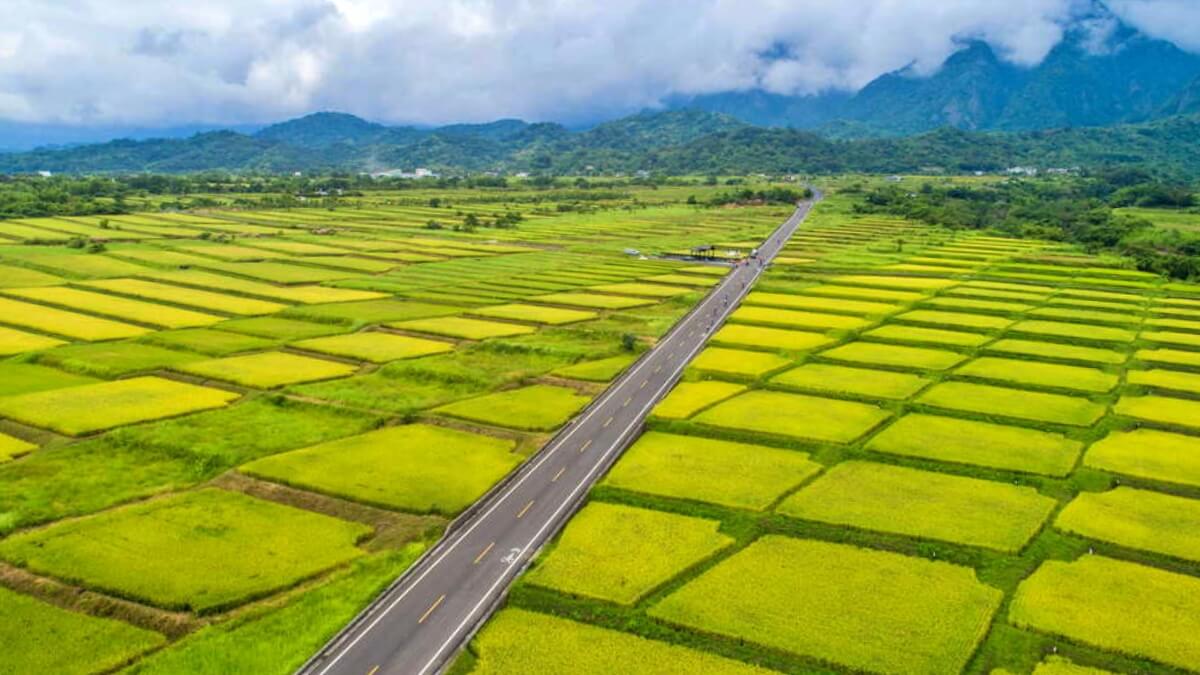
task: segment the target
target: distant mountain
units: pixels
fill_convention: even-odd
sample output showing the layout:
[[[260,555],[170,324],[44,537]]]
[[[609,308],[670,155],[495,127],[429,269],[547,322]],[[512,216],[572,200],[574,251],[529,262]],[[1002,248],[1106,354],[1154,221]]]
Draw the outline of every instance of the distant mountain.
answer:
[[[187,139],[121,140],[102,144],[0,155],[0,173],[48,171],[82,173],[125,172],[183,173],[210,170],[254,172],[378,171],[425,166],[448,171],[523,171],[555,173],[662,171],[672,173],[705,173],[866,171],[907,172],[936,168],[949,171],[998,170],[1014,165],[1057,167],[1133,164],[1200,177],[1200,115],[1176,116],[1138,125],[1025,132],[978,132],[948,127],[914,136],[837,140],[808,131],[751,126],[722,114],[690,110],[639,114],[582,131],[571,131],[557,124],[512,121],[426,130],[378,125],[344,115],[317,114],[275,125],[251,136],[228,131],[199,134]]]
[[[1170,115],[1193,114],[1200,113],[1200,77],[1197,77],[1184,89],[1169,102],[1163,111],[1163,114]]]
[[[931,76],[920,76],[910,67],[882,75],[853,95],[841,93],[791,97],[757,91],[732,92],[673,101],[677,104],[726,114],[760,125],[816,129],[835,136],[899,135],[917,133],[947,126],[973,130],[1028,130],[1141,122],[1190,110],[1171,105],[1200,76],[1200,58],[1165,41],[1149,38],[1105,15],[1095,18],[1112,28],[1107,34],[1090,23],[1077,26],[1038,65],[1028,69],[1001,60],[986,42],[968,41]]]
[[[268,126],[254,134],[256,138],[299,146],[319,148],[339,144],[362,145],[378,142],[387,138],[390,132],[389,128],[383,125],[367,121],[350,114],[331,112],[319,112],[299,118]]]

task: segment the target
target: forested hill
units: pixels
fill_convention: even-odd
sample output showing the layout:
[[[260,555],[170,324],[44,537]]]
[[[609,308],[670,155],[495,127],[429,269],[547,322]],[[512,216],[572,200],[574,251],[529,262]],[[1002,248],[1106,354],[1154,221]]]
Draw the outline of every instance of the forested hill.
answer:
[[[228,131],[202,133],[186,139],[126,140],[67,148],[0,155],[0,174],[51,171],[57,173],[146,172],[183,173],[210,170],[281,172],[410,170],[420,166],[445,171],[526,171],[534,173],[634,172],[643,170],[670,173],[824,172],[845,171],[907,172],[937,168],[949,171],[998,170],[1017,165],[1046,168],[1142,165],[1182,176],[1200,177],[1200,114],[1193,112],[1137,125],[1024,132],[974,132],[947,127],[919,135],[880,139],[836,140],[804,131],[750,126],[727,115],[691,110],[639,114],[576,132],[551,123],[531,124],[515,120],[427,129],[382,126],[345,114],[321,113],[268,127],[252,136]],[[1195,108],[1190,98],[1179,98],[1181,110]]]

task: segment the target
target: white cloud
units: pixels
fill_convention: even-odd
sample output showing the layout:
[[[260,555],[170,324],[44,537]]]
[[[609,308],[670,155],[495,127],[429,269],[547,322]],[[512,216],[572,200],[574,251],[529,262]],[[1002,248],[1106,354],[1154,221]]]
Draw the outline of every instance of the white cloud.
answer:
[[[382,121],[432,123],[514,117],[571,121],[622,113],[658,104],[667,96],[756,87],[787,94],[858,88],[884,72],[911,65],[919,72],[931,73],[967,39],[987,39],[1006,60],[1025,65],[1037,64],[1061,38],[1065,26],[1087,11],[1092,0],[840,0],[274,0],[207,0],[203,3],[81,0],[8,0],[6,27],[0,28],[0,119],[57,123],[166,125],[270,121],[319,109],[343,110]],[[1141,29],[1200,51],[1200,3],[1193,0],[1111,0],[1112,11]]]

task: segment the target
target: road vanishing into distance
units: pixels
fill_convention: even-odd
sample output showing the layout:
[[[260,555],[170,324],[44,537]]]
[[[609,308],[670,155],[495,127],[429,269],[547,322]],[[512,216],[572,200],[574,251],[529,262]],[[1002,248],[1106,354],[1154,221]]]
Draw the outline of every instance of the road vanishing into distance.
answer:
[[[651,408],[670,390],[688,364],[738,303],[808,214],[813,202],[804,202],[758,249],[758,260],[736,266],[690,313],[600,396],[507,480],[477,503],[443,539],[298,671],[303,675],[430,675],[444,668],[498,606],[510,585],[544,544],[552,539],[576,510],[591,487],[637,436]]]

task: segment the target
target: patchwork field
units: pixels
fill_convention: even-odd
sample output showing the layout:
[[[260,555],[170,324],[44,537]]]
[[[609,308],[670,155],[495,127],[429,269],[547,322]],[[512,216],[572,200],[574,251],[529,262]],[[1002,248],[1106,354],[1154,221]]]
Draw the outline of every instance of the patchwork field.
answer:
[[[553,550],[527,577],[530,583],[564,592],[628,605],[634,603],[654,588],[733,542],[732,538],[718,533],[719,522],[705,520],[655,511],[594,502],[574,517]],[[660,545],[663,541],[673,542],[669,549]]]
[[[513,451],[514,442],[466,432],[420,424],[393,427],[257,460],[242,467],[242,471],[258,477],[366,503],[418,513],[456,514],[476,499],[521,460]]]
[[[290,585],[361,554],[354,544],[369,532],[368,527],[219,490],[201,490],[12,536],[0,543],[0,558],[67,581],[87,584],[123,597],[146,601],[165,608],[209,611]]]
[[[803,264],[776,263],[653,414],[645,430],[594,489],[582,514],[637,509],[716,523],[733,541],[704,561],[679,564],[645,593],[586,590],[592,570],[629,568],[618,548],[655,562],[676,551],[673,537],[646,531],[656,548],[576,518],[513,590],[498,621],[488,626],[458,665],[462,673],[504,656],[522,658],[530,648],[486,642],[488,629],[514,615],[527,622],[573,620],[599,631],[619,631],[626,639],[667,642],[777,672],[960,673],[1085,675],[1200,672],[1194,617],[1200,615],[1200,309],[1200,286],[1164,283],[1114,258],[1097,258],[1050,243],[938,230],[912,221],[863,215],[853,209],[855,198],[835,195],[823,201],[782,254]],[[550,575],[561,547],[575,574]],[[641,664],[614,666],[625,672],[659,672]]]
[[[580,201],[559,191],[455,188],[368,192],[341,206],[277,207],[266,204],[292,195],[213,195],[212,203],[239,204],[193,212],[159,211],[159,200],[134,200],[145,212],[0,221],[0,580],[0,672],[289,673],[442,535],[446,523],[513,470],[673,325],[726,270],[660,256],[713,240],[758,241],[792,210],[785,205],[714,210],[686,204],[692,188],[633,185]],[[605,639],[631,644],[670,668],[678,656],[709,670],[767,672],[732,659],[608,631]],[[673,527],[646,530],[697,535],[695,552],[716,554],[731,539],[710,519],[701,530]],[[674,576],[679,559],[665,558],[660,573],[635,579],[645,593]],[[768,465],[816,471],[788,456]],[[467,213],[483,221],[477,232],[460,227]],[[696,185],[700,195],[716,195],[721,188]],[[506,213],[514,222],[491,226]]]
[[[652,608],[649,614],[659,619],[854,668],[882,672],[956,672],[964,666],[984,634],[1001,598],[1000,592],[978,582],[970,569],[893,554],[822,542],[766,536],[696,578]]]
[[[23,219],[0,226],[0,410],[0,671],[288,673],[424,550],[447,522],[510,472],[671,326],[726,269],[655,257],[713,242],[748,251],[790,211],[785,205],[710,209],[684,204],[729,188],[697,185],[626,188],[639,199],[558,202],[538,191],[412,189],[333,208],[241,208],[114,215],[123,233],[95,254],[62,246],[71,235],[102,236],[96,217]],[[541,556],[452,672],[705,673],[825,672],[1066,674],[1200,672],[1200,586],[1200,287],[1160,280],[1054,244],[937,228],[901,218],[860,213],[836,186],[603,480],[562,534]],[[468,212],[486,220],[507,211],[524,217],[515,228],[452,229]]]

